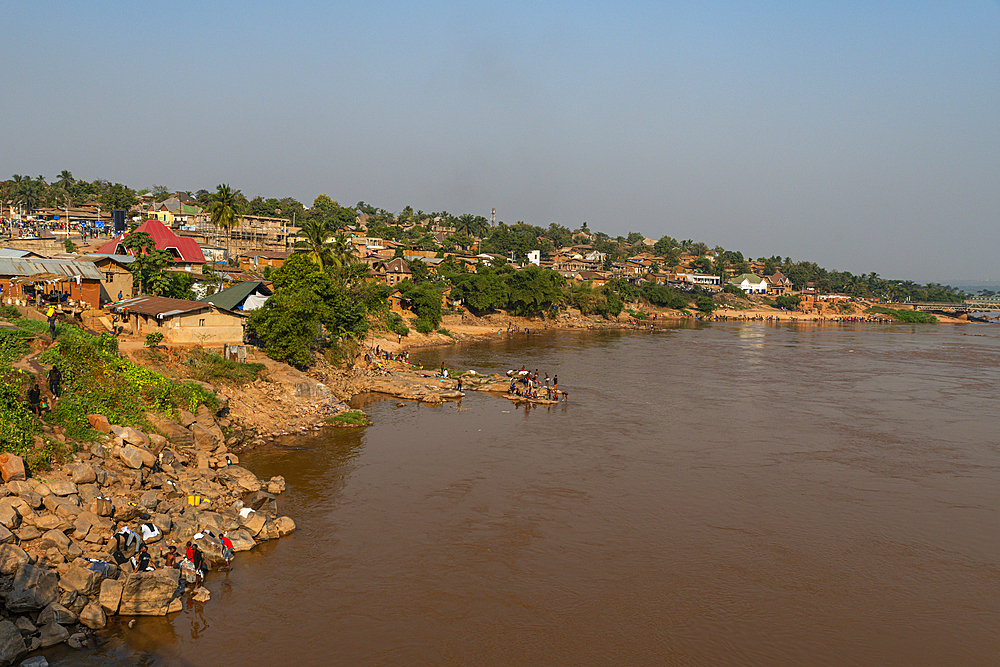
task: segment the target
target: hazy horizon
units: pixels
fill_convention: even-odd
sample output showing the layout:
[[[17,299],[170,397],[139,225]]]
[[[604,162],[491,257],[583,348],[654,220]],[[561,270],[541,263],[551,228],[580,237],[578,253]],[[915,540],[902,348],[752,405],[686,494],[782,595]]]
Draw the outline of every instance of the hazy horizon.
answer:
[[[4,179],[15,173],[52,177],[67,168],[80,178],[193,191],[226,182],[249,196],[292,196],[309,206],[319,193],[351,206],[361,200],[398,213],[403,207],[489,216],[492,207],[506,223],[582,225],[617,236],[634,231],[725,246],[751,257],[781,255],[835,269],[926,282],[992,283],[1000,278],[994,257],[1000,236],[1000,4],[994,2],[926,3],[847,4],[627,3],[612,7],[557,3],[309,3],[192,3],[97,6],[55,1],[11,6],[6,14],[8,67],[3,132]]]

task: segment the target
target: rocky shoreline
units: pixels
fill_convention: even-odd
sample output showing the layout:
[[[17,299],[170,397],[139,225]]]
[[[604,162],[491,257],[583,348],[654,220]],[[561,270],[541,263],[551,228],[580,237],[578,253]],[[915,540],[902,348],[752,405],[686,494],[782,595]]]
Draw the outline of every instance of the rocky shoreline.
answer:
[[[143,535],[151,554],[174,544],[183,558],[186,543],[193,540],[209,562],[224,563],[221,536],[226,533],[236,551],[252,550],[258,542],[282,537],[296,530],[293,519],[279,515],[276,496],[285,490],[283,477],[261,480],[239,464],[238,455],[229,450],[219,417],[202,404],[196,414],[180,412],[176,421],[148,412],[147,419],[160,433],[110,425],[102,415],[87,415],[91,426],[104,434],[101,441],[78,453],[61,469],[48,471],[40,478],[30,475],[19,456],[0,454],[0,596],[4,604],[0,622],[0,667],[16,664],[28,653],[64,642],[75,649],[91,645],[93,633],[106,625],[109,616],[164,615],[180,611],[184,596],[204,601],[211,596],[204,587],[187,585],[193,571],[165,567],[154,557],[155,570],[136,573],[128,560],[119,565],[112,555],[116,548],[115,533],[124,527]],[[138,539],[121,550],[126,558],[138,553]],[[42,656],[22,664],[47,664]]]

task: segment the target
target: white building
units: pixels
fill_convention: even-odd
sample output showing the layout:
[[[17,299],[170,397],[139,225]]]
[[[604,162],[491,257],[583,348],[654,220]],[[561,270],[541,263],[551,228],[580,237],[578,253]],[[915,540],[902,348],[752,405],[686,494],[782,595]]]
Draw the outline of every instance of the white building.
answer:
[[[746,293],[751,294],[766,294],[768,287],[768,283],[766,279],[749,273],[746,273],[729,280],[728,284],[738,287]]]

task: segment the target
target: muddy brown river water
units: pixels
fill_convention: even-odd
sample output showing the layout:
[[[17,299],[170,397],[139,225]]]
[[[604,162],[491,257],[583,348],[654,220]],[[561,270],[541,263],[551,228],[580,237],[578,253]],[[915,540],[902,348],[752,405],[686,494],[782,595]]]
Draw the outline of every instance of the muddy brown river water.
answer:
[[[116,622],[95,651],[49,653],[55,665],[906,665],[1000,665],[1000,326],[713,324],[645,332],[563,332],[415,352],[424,365],[491,372],[522,367],[558,375],[571,400],[557,406],[527,409],[490,395],[470,394],[460,403],[437,408],[362,398],[375,426],[298,439],[246,456],[247,465],[262,477],[283,473],[289,485],[281,506],[299,524],[297,533],[239,556],[231,573],[209,575],[212,600],[169,618],[140,618],[131,630]]]

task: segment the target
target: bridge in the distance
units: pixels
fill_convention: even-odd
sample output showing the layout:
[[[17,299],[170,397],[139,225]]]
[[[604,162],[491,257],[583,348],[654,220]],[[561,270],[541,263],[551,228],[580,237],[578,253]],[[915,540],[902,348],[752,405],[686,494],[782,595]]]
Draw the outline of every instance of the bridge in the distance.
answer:
[[[948,313],[963,313],[993,311],[1000,311],[1000,297],[974,297],[960,302],[918,302],[908,301],[901,304],[911,306],[914,310],[927,312],[932,311]]]

